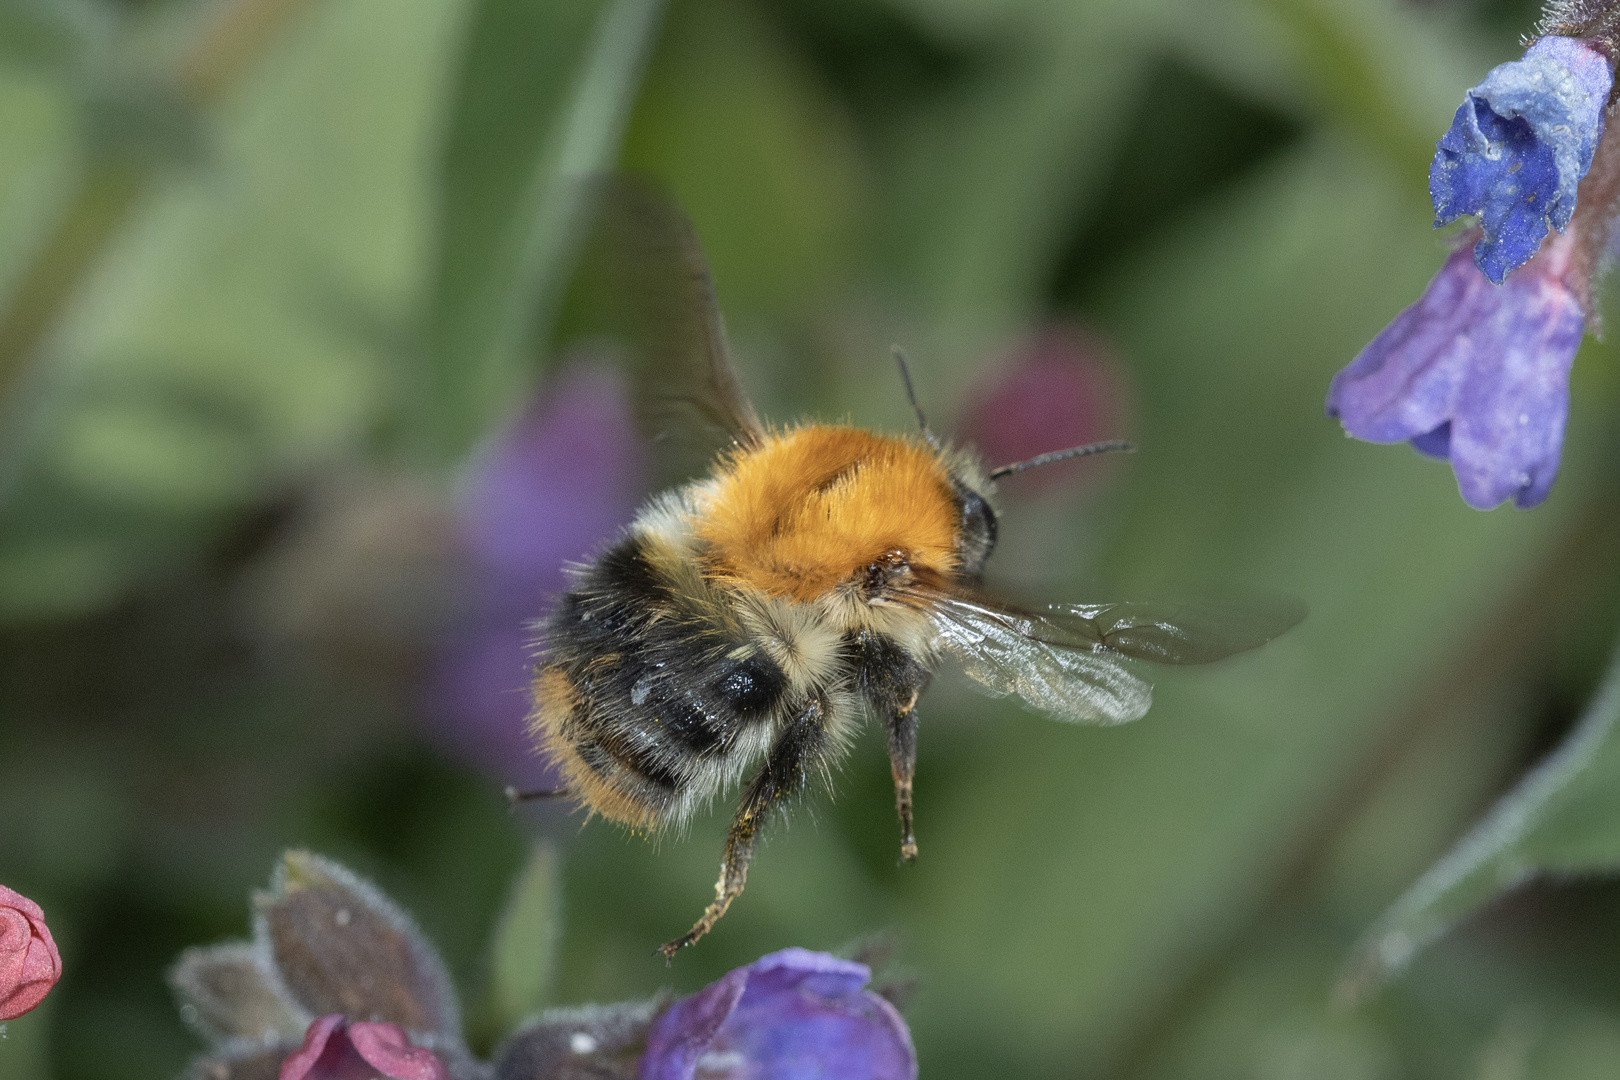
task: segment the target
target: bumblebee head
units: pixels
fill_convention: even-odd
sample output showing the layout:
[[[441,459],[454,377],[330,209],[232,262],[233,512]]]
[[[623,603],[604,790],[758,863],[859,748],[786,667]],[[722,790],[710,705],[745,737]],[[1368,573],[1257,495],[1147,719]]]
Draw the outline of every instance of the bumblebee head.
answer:
[[[1115,440],[1072,447],[992,469],[986,473],[972,454],[947,446],[932,433],[916,396],[907,361],[901,349],[895,345],[893,352],[908,400],[914,412],[922,438],[939,455],[943,468],[949,477],[959,517],[956,545],[958,571],[962,576],[978,578],[997,540],[997,518],[989,497],[998,478],[1051,463],[1099,453],[1133,450],[1127,442]]]
[[[953,497],[957,525],[955,541],[957,571],[961,576],[976,579],[982,575],[985,565],[997,542],[998,530],[998,516],[993,502],[994,482],[987,477],[976,456],[971,451],[941,446],[939,450],[943,469],[948,478]]]

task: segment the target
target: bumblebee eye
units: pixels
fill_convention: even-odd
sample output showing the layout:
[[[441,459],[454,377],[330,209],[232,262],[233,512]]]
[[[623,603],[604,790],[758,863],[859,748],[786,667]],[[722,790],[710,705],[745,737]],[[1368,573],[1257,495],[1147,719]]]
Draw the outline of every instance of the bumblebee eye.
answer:
[[[959,535],[957,544],[962,574],[973,577],[980,574],[997,541],[997,521],[993,510],[982,496],[958,482],[957,495],[961,514]]]

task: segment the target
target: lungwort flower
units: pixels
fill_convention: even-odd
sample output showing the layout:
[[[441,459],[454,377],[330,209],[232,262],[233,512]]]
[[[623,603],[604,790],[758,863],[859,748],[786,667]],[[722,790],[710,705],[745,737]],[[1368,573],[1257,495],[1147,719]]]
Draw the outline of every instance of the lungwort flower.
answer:
[[[891,1002],[868,986],[872,972],[865,964],[795,948],[768,955],[674,1004],[666,993],[647,1000],[546,1011],[509,1033],[486,1062],[470,1054],[463,1036],[456,993],[437,950],[402,909],[374,886],[330,860],[306,852],[287,852],[267,889],[254,897],[253,939],[186,951],[170,974],[184,1017],[210,1044],[183,1080],[634,1080],[915,1080],[917,1072],[909,1031]],[[902,982],[881,988],[892,997],[905,989]]]
[[[866,988],[871,973],[865,965],[798,948],[788,948],[733,971],[695,995],[674,1004],[653,1023],[639,1073],[642,1080],[916,1080],[917,1065],[906,1025],[889,1002]]]
[[[1591,282],[1603,261],[1620,184],[1620,142],[1602,139],[1613,83],[1613,63],[1596,41],[1550,35],[1535,42],[1521,59],[1495,68],[1467,96],[1437,148],[1429,180],[1438,226],[1469,214],[1480,219],[1467,244],[1448,259],[1419,300],[1404,311],[1332,380],[1326,407],[1352,437],[1379,443],[1407,441],[1423,454],[1451,460],[1462,497],[1470,506],[1488,510],[1510,499],[1523,509],[1545,500],[1557,475],[1567,414],[1569,370],[1592,313]]]

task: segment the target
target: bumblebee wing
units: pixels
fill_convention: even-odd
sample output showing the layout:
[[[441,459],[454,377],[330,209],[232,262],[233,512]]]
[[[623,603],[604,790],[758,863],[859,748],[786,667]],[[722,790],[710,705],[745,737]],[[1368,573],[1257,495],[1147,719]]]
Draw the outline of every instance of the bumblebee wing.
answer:
[[[1113,725],[1138,719],[1148,711],[1152,697],[1152,686],[1132,671],[1128,659],[1103,647],[1051,640],[1040,618],[967,596],[944,596],[931,600],[942,645],[960,664],[964,673],[998,696],[1012,695],[1061,721]]]
[[[1209,663],[1265,644],[1305,618],[1305,606],[1290,599],[1225,608],[1146,602],[1054,606],[1043,612],[1025,611],[986,597],[959,592],[930,598],[945,647],[960,660],[966,673],[996,693],[1015,694],[1055,717],[1073,722],[1120,723],[1139,718],[1151,705],[1151,686],[1131,670],[1133,660],[1182,665]]]
[[[594,179],[595,220],[581,260],[588,288],[601,291],[597,298],[607,333],[625,348],[635,403],[635,426],[649,449],[650,485],[656,491],[702,474],[720,453],[735,446],[755,447],[763,440],[763,428],[739,385],[728,356],[724,330],[705,257],[687,217],[675,203],[642,182],[618,176]]]
[[[1035,623],[1035,633],[1047,643],[1074,648],[1101,648],[1133,658],[1166,664],[1191,665],[1210,663],[1261,646],[1303,621],[1307,608],[1297,600],[1281,599],[1228,607],[1152,602],[1125,602],[1089,605],[1060,605],[1026,617]]]

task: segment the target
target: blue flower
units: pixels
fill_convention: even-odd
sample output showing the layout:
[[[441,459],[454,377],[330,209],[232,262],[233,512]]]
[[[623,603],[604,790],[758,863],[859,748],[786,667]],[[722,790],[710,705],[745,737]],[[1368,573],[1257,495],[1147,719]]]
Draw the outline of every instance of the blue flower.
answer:
[[[1430,190],[1438,227],[1465,215],[1480,215],[1483,235],[1474,248],[1475,264],[1496,285],[1535,254],[1551,227],[1561,232],[1568,226],[1576,206],[1577,187],[1589,169],[1604,127],[1604,115],[1613,83],[1613,70],[1607,57],[1582,40],[1547,36],[1532,45],[1521,59],[1495,67],[1464,99],[1449,129],[1439,141],[1430,172]]]
[[[890,1003],[865,988],[871,973],[865,965],[798,948],[789,948],[766,956],[721,978],[695,995],[674,1004],[653,1023],[640,1067],[640,1080],[872,1080],[916,1080],[917,1064],[906,1025]]]
[[[1399,314],[1332,382],[1326,407],[1352,437],[1379,443],[1408,441],[1422,453],[1450,460],[1464,501],[1477,509],[1491,509],[1510,498],[1523,509],[1545,500],[1557,473],[1568,406],[1568,374],[1584,330],[1581,239],[1577,228],[1548,242],[1534,259],[1499,286],[1489,283],[1463,248],[1449,258],[1417,302]]]

